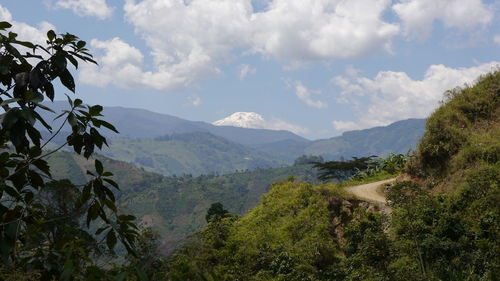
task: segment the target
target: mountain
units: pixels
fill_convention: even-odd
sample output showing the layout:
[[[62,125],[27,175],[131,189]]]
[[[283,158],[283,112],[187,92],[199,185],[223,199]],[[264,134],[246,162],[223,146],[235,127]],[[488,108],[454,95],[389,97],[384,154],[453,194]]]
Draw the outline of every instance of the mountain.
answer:
[[[381,157],[385,157],[390,153],[400,153],[405,154],[410,150],[414,150],[424,131],[426,119],[408,119],[393,123],[387,126],[382,126],[361,130],[344,132],[341,136],[308,142],[302,142],[289,139],[265,144],[255,145],[254,147],[284,161],[290,162],[301,155],[320,155],[328,160],[337,160],[343,157],[347,159],[354,157],[376,155]]]
[[[228,173],[238,170],[254,169],[292,164],[295,159],[303,155],[319,155],[328,160],[374,155],[385,157],[390,153],[404,153],[414,148],[424,131],[425,119],[412,119],[404,120],[382,127],[346,132],[340,136],[324,140],[310,141],[287,131],[280,131],[227,126],[216,126],[203,122],[190,121],[168,115],[151,112],[146,110],[117,107],[105,107],[104,118],[117,127],[120,132],[119,135],[108,133],[109,141],[112,145],[102,153],[108,157],[134,164],[147,170],[166,175],[177,175],[188,174],[197,175],[211,173]],[[235,126],[256,126],[255,122],[261,122],[262,118],[259,114],[240,112],[216,124],[226,124],[230,118]],[[66,107],[63,102],[55,102],[55,110]],[[65,142],[64,138],[53,141]]]
[[[103,112],[104,119],[115,125],[120,133],[119,137],[123,137],[139,139],[161,137],[167,135],[200,132],[204,132],[212,134],[243,145],[257,145],[286,140],[293,140],[297,141],[308,142],[308,140],[293,133],[288,131],[269,130],[226,126],[216,126],[205,122],[197,121],[190,121],[169,115],[157,113],[142,109],[106,106]],[[68,108],[68,104],[63,101],[57,101],[49,105],[57,112]],[[44,116],[48,120],[52,120],[55,116],[45,111]],[[110,137],[117,137],[117,135],[112,133],[106,133]]]
[[[229,173],[239,170],[254,170],[260,168],[284,166],[286,162],[276,159],[257,150],[205,132],[193,132],[189,133],[169,135],[152,139],[139,139],[115,138],[110,140],[110,146],[104,150],[102,154],[111,158],[132,163],[147,170],[156,172],[165,175],[177,175],[190,174],[196,176],[203,174],[218,173],[222,174]]]
[[[229,126],[247,128],[263,128],[266,121],[262,116],[254,112],[237,112],[223,119],[214,122],[211,124],[218,126]]]
[[[344,132],[341,136],[328,139],[315,141],[308,145],[304,150],[304,154],[317,155],[321,155],[326,159],[339,159],[343,157],[347,159],[354,157],[374,155],[385,157],[390,153],[400,153],[404,154],[411,150],[415,149],[416,145],[422,136],[424,131],[426,119],[408,119],[393,123],[387,126],[383,126],[362,130]]]

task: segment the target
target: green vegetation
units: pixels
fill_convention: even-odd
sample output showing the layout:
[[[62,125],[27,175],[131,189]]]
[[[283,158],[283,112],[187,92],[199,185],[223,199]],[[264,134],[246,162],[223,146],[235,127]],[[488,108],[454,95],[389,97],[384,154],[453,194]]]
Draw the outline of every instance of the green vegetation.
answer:
[[[313,186],[309,184],[289,181],[275,184],[259,205],[242,218],[232,217],[210,222],[206,228],[198,232],[179,250],[172,255],[168,268],[168,280],[423,280],[497,280],[500,275],[500,248],[498,241],[500,234],[500,205],[499,120],[500,72],[495,72],[480,78],[476,86],[452,90],[448,99],[429,119],[425,136],[415,154],[405,168],[414,181],[402,181],[388,189],[387,198],[392,211],[389,216],[377,211],[377,206],[351,198],[339,188],[345,184]],[[374,177],[384,178],[402,169],[406,156],[390,155],[372,174],[358,179],[354,178],[349,182],[370,181]],[[345,165],[345,161],[331,164]]]
[[[426,132],[407,170],[410,175],[424,180],[427,187],[433,188],[437,191],[453,191],[465,178],[469,174],[473,174],[484,168],[497,165],[500,158],[500,71],[482,76],[476,85],[462,89],[458,88],[447,92],[445,103],[428,120],[426,127]]]
[[[166,177],[152,173],[123,162],[96,155],[99,160],[113,173],[121,189],[115,193],[119,206],[128,212],[136,215],[144,225],[151,226],[160,232],[162,238],[166,243],[161,251],[167,252],[179,246],[180,242],[188,235],[200,229],[206,225],[206,214],[212,203],[219,202],[225,206],[231,214],[242,215],[259,203],[262,195],[266,193],[272,183],[287,180],[291,177],[295,180],[313,183],[318,183],[316,171],[309,165],[301,165],[286,167],[261,169],[253,171],[245,171],[218,176],[214,174],[195,177],[190,176],[178,177]],[[59,152],[54,154],[48,159],[48,163],[55,168],[52,176],[57,179],[68,178],[79,185],[87,181],[85,170],[92,168],[93,163],[78,155],[68,152]]]
[[[102,162],[96,159],[86,172],[87,178],[77,171],[73,172],[74,166],[65,167],[53,167],[45,160],[66,145],[87,159],[92,156],[96,148],[100,149],[108,143],[99,131],[105,129],[116,131],[113,125],[101,119],[102,105],[84,106],[81,100],[68,98],[70,109],[62,112],[56,117],[64,120],[60,128],[53,129],[39,113],[43,111],[56,112],[42,103],[45,98],[53,101],[56,96],[53,83],[57,78],[66,89],[75,92],[75,83],[68,62],[77,69],[79,62],[95,62],[85,47],[86,43],[70,33],[58,35],[52,30],[48,31],[46,45],[42,46],[17,40],[17,34],[8,31],[11,26],[9,22],[0,22],[0,102],[4,112],[0,116],[1,123],[0,138],[0,280],[48,280],[103,279],[107,269],[97,264],[97,257],[113,251],[119,241],[129,254],[134,254],[134,244],[138,235],[137,227],[134,223],[135,217],[118,212],[113,189],[119,189],[110,172],[104,169]],[[61,133],[62,126],[68,122],[72,129],[63,145],[50,150],[47,144]],[[56,180],[51,173],[54,168],[64,169],[80,180],[85,181],[79,186],[68,180]],[[39,127],[43,127],[52,135],[47,139],[43,139]]]
[[[190,133],[173,135],[161,137],[154,139],[124,139],[116,138],[112,140],[112,145],[104,151],[104,155],[108,157],[127,162],[150,171],[165,175],[185,175],[189,174],[196,176],[203,174],[208,174],[216,172],[221,173],[231,173],[240,170],[254,170],[259,168],[283,166],[286,162],[273,159],[261,152],[208,133],[196,132]]]
[[[259,203],[262,195],[266,193],[272,183],[287,180],[291,174],[296,180],[317,183],[316,174],[310,165],[302,165],[288,167],[263,169],[236,173],[219,176],[215,175],[204,175],[197,177],[166,177],[159,183],[145,185],[143,189],[139,191],[124,193],[119,199],[120,205],[128,211],[137,215],[145,223],[154,225],[160,232],[166,243],[163,251],[167,252],[178,246],[180,241],[184,240],[186,236],[206,226],[206,214],[212,203],[220,202],[231,214],[243,215]]]

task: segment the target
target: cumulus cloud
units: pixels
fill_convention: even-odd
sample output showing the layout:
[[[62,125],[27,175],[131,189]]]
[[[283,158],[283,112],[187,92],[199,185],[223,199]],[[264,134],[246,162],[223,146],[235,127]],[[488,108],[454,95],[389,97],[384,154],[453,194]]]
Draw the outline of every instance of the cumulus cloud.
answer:
[[[55,7],[59,8],[70,9],[76,14],[80,16],[92,16],[102,20],[111,17],[113,12],[113,8],[109,7],[106,0],[60,0],[55,3]]]
[[[267,8],[260,11],[254,11],[251,0],[192,0],[188,1],[170,0],[145,0],[138,2],[131,0],[126,0],[124,7],[125,18],[145,41],[151,52],[155,64],[150,74],[156,88],[165,89],[187,86],[197,81],[220,73],[219,64],[230,62],[236,56],[243,54],[256,53],[283,61],[288,65],[300,65],[304,62],[316,60],[330,60],[359,57],[370,52],[390,49],[391,39],[399,33],[398,25],[384,21],[382,15],[390,6],[390,0],[278,0],[268,1]],[[240,73],[241,78],[253,72],[249,68]]]
[[[158,89],[174,89],[190,84],[198,78],[196,73],[189,74],[189,65],[200,63],[196,58],[188,59],[187,65],[176,65],[159,67],[154,71],[144,71],[144,56],[140,50],[117,37],[104,41],[93,39],[90,46],[94,49],[99,66],[91,65],[85,65],[82,69],[79,77],[81,82],[97,86],[105,86],[110,84],[123,88],[129,88],[139,86],[148,87]]]
[[[252,20],[254,31],[252,48],[256,51],[283,60],[291,61],[326,60],[357,57],[367,53],[390,47],[391,38],[398,34],[400,28],[395,24],[385,22],[382,18],[382,14],[390,6],[390,0],[354,0],[350,1],[306,0],[273,0],[265,12],[254,14]]]
[[[402,0],[398,3],[393,5],[393,9],[402,21],[405,34],[411,39],[425,40],[431,34],[433,23],[437,20],[441,21],[447,28],[457,28],[463,30],[468,30],[480,26],[485,26],[492,22],[494,15],[493,11],[481,0]]]
[[[227,117],[217,121],[213,122],[214,125],[219,126],[231,126],[238,127],[259,129],[280,130],[285,130],[293,132],[299,134],[305,134],[309,133],[309,130],[298,125],[292,124],[278,118],[271,118],[269,119],[265,118],[261,115],[254,112],[236,112],[231,115]]]
[[[242,64],[240,67],[239,76],[240,80],[241,80],[245,79],[248,75],[257,73],[256,72],[256,68],[253,68],[251,67],[247,64]]]
[[[8,9],[0,5],[0,21],[6,21],[10,22],[13,26],[11,30],[12,31],[18,34],[18,39],[24,41],[28,41],[33,42],[37,44],[44,44],[47,39],[46,33],[50,30],[55,30],[54,26],[48,22],[44,21],[41,22],[35,27],[22,22],[15,21],[12,16],[12,15]]]
[[[493,61],[469,68],[453,68],[442,65],[431,65],[427,70],[422,80],[415,80],[411,78],[404,72],[381,71],[372,79],[359,76],[343,76],[335,77],[332,81],[342,89],[338,101],[351,105],[357,115],[358,120],[354,122],[350,121],[336,120],[331,123],[337,131],[360,129],[389,124],[396,121],[409,118],[425,118],[439,105],[445,91],[460,86],[473,83],[477,77],[499,67],[500,62]]]
[[[316,90],[312,90],[305,87],[300,81],[296,81],[294,87],[296,96],[303,102],[307,105],[311,107],[320,108],[325,108],[328,106],[327,103],[323,102],[322,101],[313,99],[312,96],[321,94],[321,92]]]
[[[143,84],[146,74],[142,72],[142,67],[144,56],[138,49],[126,43],[117,37],[112,39],[104,41],[93,39],[90,43],[91,47],[95,49],[98,54],[98,59],[100,66],[88,64],[83,65],[79,77],[81,82],[100,86],[104,86],[110,84],[120,87],[129,87]]]

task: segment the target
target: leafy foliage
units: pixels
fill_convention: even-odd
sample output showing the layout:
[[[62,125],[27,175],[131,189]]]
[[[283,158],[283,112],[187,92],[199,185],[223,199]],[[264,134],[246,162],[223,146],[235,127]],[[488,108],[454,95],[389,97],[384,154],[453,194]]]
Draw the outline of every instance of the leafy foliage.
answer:
[[[96,149],[108,144],[98,130],[103,129],[116,130],[113,125],[101,119],[103,107],[83,105],[83,100],[67,98],[71,110],[64,111],[55,118],[64,118],[62,127],[55,129],[40,115],[40,111],[52,111],[48,106],[42,103],[46,98],[53,102],[55,96],[54,83],[57,79],[68,90],[75,93],[75,84],[69,65],[78,68],[79,62],[96,63],[86,48],[86,43],[70,33],[58,35],[52,30],[48,32],[45,46],[17,40],[17,34],[7,31],[12,26],[6,22],[0,22],[0,100],[4,113],[0,115],[1,122],[0,137],[0,243],[1,270],[7,272],[21,269],[35,272],[43,281],[55,278],[62,280],[91,275],[99,271],[94,265],[90,257],[102,251],[99,237],[106,241],[107,249],[113,251],[118,240],[131,254],[137,232],[133,216],[119,214],[115,204],[115,197],[112,189],[119,189],[111,173],[106,171],[101,161],[95,159],[92,171],[86,171],[91,179],[80,187],[68,181],[54,181],[46,158],[65,146],[69,146],[77,153],[89,158]],[[62,145],[47,152],[47,144],[60,133],[66,122],[73,129]],[[48,139],[43,139],[39,129],[39,125],[52,134]],[[91,225],[99,229],[94,233],[90,233]]]
[[[376,156],[372,156],[368,157],[360,157],[362,158],[353,157],[353,159],[349,161],[329,161],[324,163],[320,162],[314,163],[314,167],[319,170],[318,179],[325,181],[335,179],[340,180],[348,178],[357,172],[361,170],[365,170],[369,168],[375,164],[374,160]]]
[[[500,159],[500,145],[498,141],[500,137],[500,71],[495,71],[479,78],[475,85],[462,88],[458,88],[448,91],[441,107],[429,118],[426,127],[426,132],[416,151],[415,156],[408,167],[407,172],[414,177],[425,178],[426,184],[433,187],[440,185],[439,189],[449,190],[461,180],[461,171],[478,167],[487,164],[496,164]]]

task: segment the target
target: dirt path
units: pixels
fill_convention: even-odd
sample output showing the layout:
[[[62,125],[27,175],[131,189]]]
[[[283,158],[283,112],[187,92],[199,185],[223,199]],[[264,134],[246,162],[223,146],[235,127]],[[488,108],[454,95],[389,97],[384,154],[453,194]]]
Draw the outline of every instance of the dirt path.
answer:
[[[385,180],[362,185],[352,186],[347,188],[347,191],[353,194],[359,198],[365,200],[373,202],[385,204],[387,202],[386,201],[385,197],[381,194],[377,192],[377,187],[383,184],[385,184],[391,182],[395,180],[395,178],[391,178],[393,179],[389,179]]]

